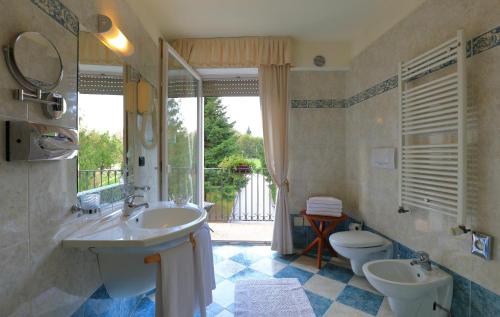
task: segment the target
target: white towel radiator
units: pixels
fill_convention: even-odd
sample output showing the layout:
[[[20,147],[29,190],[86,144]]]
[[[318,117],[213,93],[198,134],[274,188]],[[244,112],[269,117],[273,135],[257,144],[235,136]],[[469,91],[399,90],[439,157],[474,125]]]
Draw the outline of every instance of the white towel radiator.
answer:
[[[458,225],[463,225],[465,212],[466,160],[465,120],[466,102],[466,72],[465,68],[466,48],[463,31],[459,29],[457,36],[430,50],[408,61],[399,63],[399,77],[400,107],[399,115],[400,145],[398,150],[399,172],[399,212],[407,212],[416,208],[456,217]]]

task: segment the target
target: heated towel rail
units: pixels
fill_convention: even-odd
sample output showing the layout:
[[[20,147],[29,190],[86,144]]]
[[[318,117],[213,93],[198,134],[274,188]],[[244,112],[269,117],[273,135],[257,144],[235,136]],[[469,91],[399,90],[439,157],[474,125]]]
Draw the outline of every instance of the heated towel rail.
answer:
[[[457,36],[430,50],[408,61],[399,63],[399,79],[400,105],[399,118],[400,142],[398,159],[399,163],[399,212],[407,212],[416,208],[456,217],[459,225],[463,225],[465,212],[466,160],[465,120],[466,98],[466,73],[465,69],[466,47],[463,31],[459,29]]]

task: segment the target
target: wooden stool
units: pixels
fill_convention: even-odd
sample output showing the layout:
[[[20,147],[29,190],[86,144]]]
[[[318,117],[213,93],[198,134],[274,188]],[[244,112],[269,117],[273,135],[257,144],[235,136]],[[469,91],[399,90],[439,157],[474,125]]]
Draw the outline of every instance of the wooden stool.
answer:
[[[307,220],[310,224],[313,230],[317,236],[315,240],[311,243],[302,251],[301,256],[311,251],[314,246],[318,245],[317,250],[317,265],[318,269],[321,269],[322,258],[323,248],[327,247],[325,248],[333,255],[331,256],[336,256],[336,253],[333,249],[328,241],[328,237],[334,230],[338,224],[347,219],[347,216],[343,214],[339,217],[318,215],[312,215],[306,214],[306,210],[302,210],[300,213],[301,216]],[[316,222],[319,222],[319,228],[318,226]],[[327,225],[325,224],[330,223]]]

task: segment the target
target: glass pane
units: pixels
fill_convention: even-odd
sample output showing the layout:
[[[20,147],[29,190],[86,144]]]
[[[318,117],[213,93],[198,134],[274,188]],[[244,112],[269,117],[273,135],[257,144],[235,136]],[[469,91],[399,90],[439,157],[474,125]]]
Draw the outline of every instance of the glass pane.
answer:
[[[197,204],[198,202],[198,143],[198,80],[187,71],[181,64],[177,62],[173,56],[169,54],[168,85],[168,99],[167,106],[168,118],[167,145],[169,170],[168,181],[168,195],[169,199],[176,200],[180,202],[189,201]]]

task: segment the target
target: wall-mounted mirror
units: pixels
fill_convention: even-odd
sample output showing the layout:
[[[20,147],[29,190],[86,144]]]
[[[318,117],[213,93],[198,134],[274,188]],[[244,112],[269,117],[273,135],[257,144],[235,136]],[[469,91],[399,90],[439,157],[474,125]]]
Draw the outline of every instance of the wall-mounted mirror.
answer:
[[[43,35],[37,32],[24,32],[17,36],[13,44],[8,48],[10,52],[11,64],[12,68],[15,72],[16,79],[25,89],[36,90],[49,91],[56,87],[62,78],[63,74],[63,67],[61,58],[57,49],[51,41]]]
[[[37,32],[25,32],[18,36],[13,46],[13,53],[14,61],[21,75],[31,84],[33,88],[37,88],[45,91],[55,88],[62,78],[63,72],[63,68],[61,58],[56,47],[43,35]]]
[[[120,183],[123,183],[124,169],[126,165],[125,155],[127,146],[124,101],[124,80],[126,68],[122,60],[104,45],[96,36],[88,32],[80,32],[79,37],[78,109],[78,118],[80,145],[80,149],[78,157],[78,189],[80,201],[86,209],[96,206],[113,208],[113,203],[121,200],[123,196]]]
[[[82,31],[79,36],[79,66],[78,109],[80,145],[78,164],[78,194],[80,202],[87,209],[97,206],[102,210],[122,208],[124,196],[132,193],[135,187],[150,188],[150,192],[144,192],[145,200],[151,202],[155,200],[158,180],[157,173],[158,156],[156,151],[158,123],[157,89],[146,80],[137,70],[125,64],[121,57],[108,48],[95,34]]]
[[[5,57],[9,70],[14,78],[23,88],[16,91],[16,99],[23,101],[29,101],[43,104],[45,113],[50,118],[59,120],[66,111],[66,103],[62,96],[52,91],[59,83],[63,76],[63,66],[61,58],[57,49],[53,43],[45,36],[37,32],[25,32],[18,35],[12,44],[4,48]]]

